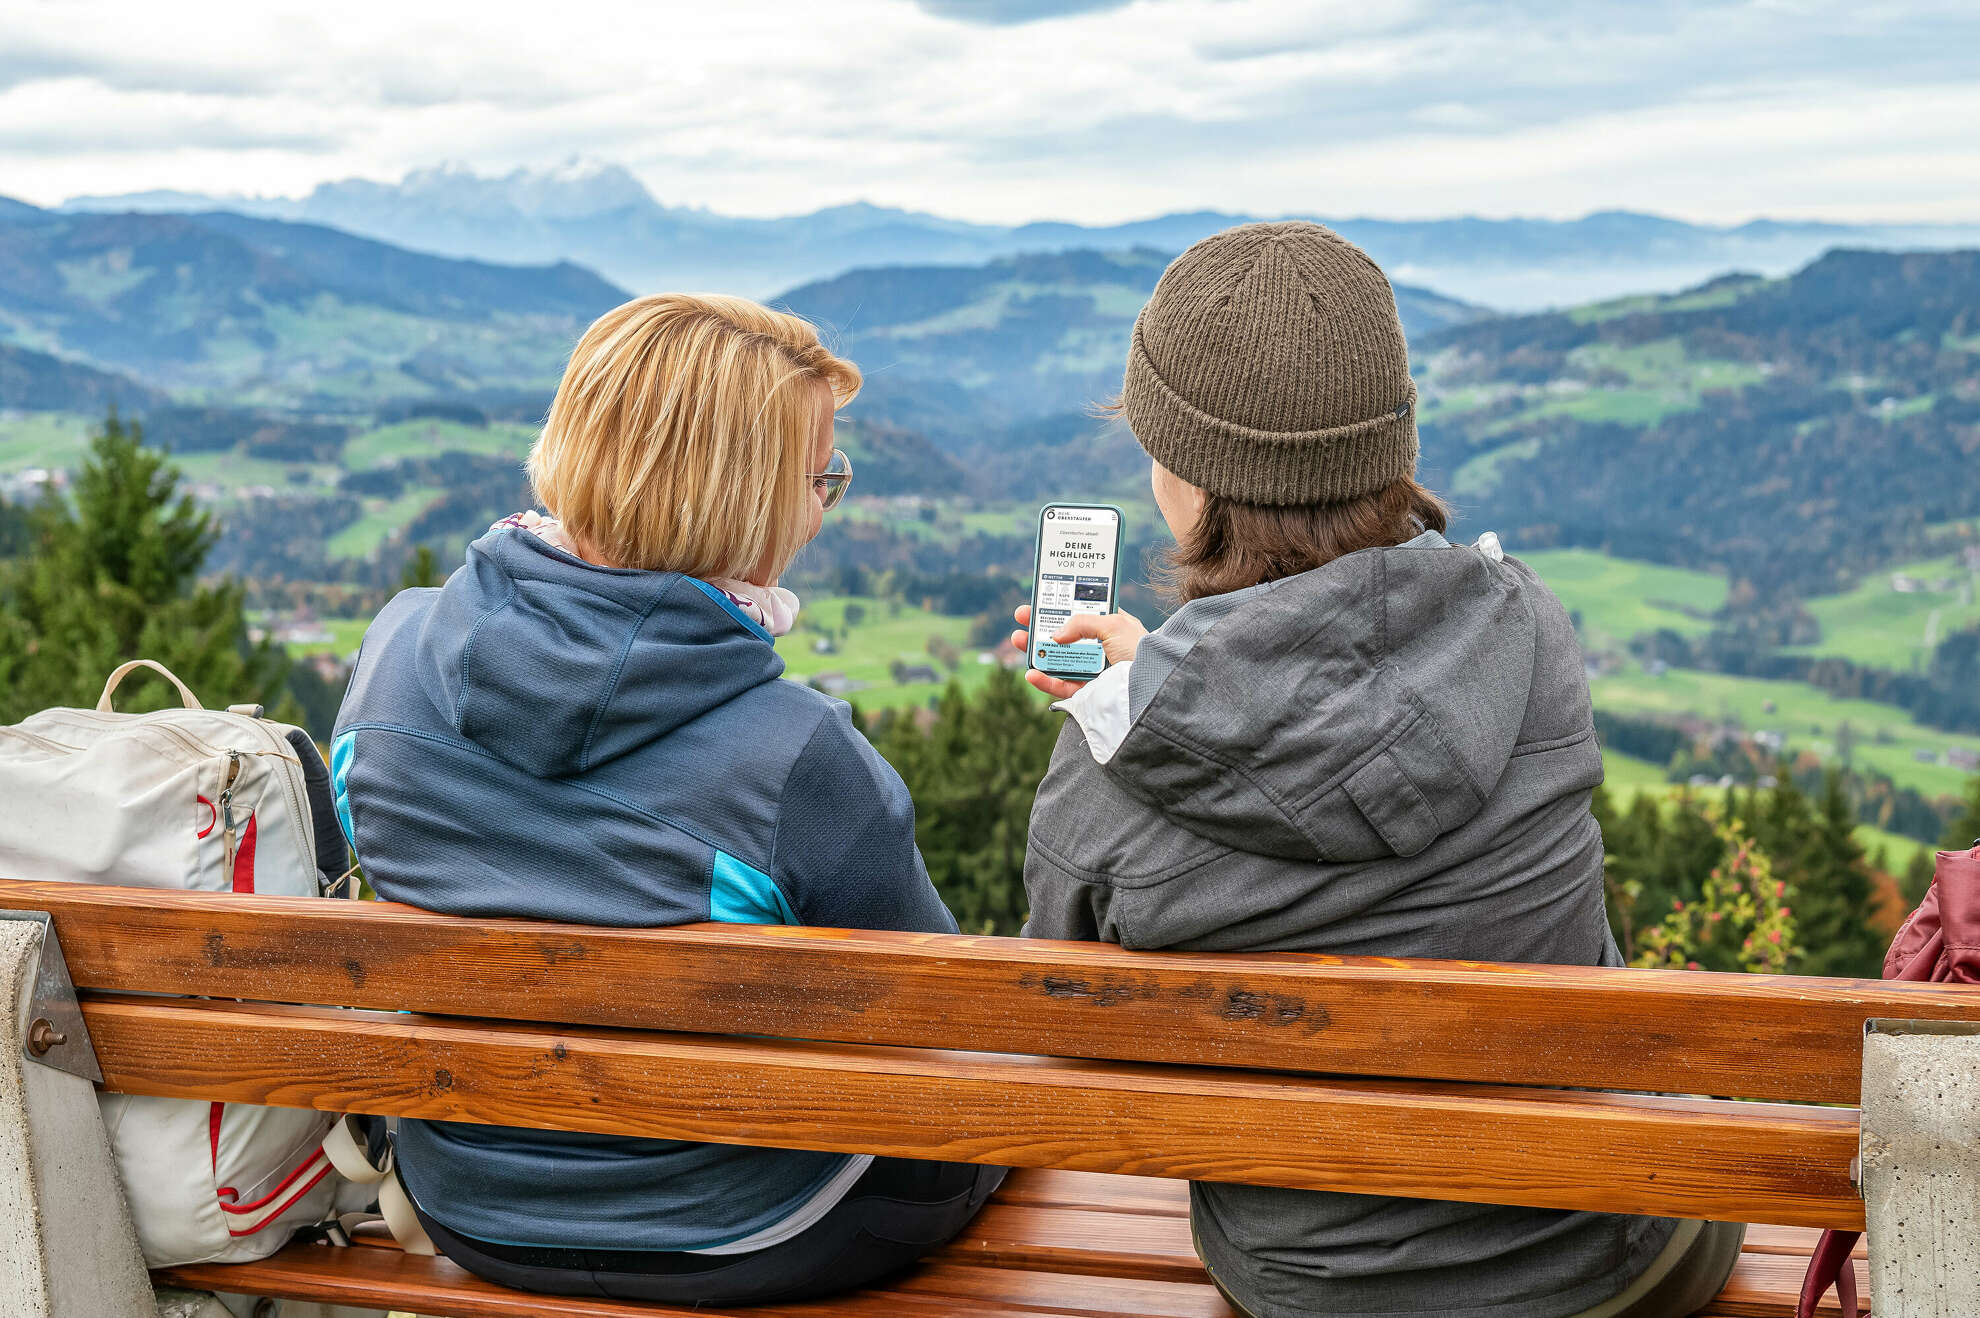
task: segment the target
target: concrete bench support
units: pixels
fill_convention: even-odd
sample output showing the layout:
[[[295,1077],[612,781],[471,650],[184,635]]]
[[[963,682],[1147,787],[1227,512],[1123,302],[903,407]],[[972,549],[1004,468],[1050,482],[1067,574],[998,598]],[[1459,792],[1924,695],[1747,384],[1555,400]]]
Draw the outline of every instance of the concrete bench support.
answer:
[[[153,1295],[114,1169],[92,1082],[29,1056],[34,1021],[48,1019],[36,1006],[37,980],[43,969],[44,939],[53,941],[44,917],[0,919],[0,993],[8,1010],[0,1014],[0,1313],[28,1318],[150,1318],[155,1312]],[[49,1052],[47,1027],[35,1042]]]
[[[1946,1022],[1876,1020],[1866,1034],[1862,1097],[1861,1178],[1867,1217],[1872,1311],[1880,1318],[1967,1318],[1980,1312],[1980,1032],[1980,1027]]]

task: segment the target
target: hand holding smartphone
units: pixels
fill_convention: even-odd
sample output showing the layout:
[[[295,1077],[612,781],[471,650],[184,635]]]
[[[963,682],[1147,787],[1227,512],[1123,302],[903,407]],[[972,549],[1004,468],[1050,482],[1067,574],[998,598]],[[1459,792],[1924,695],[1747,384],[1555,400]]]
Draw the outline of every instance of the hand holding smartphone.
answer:
[[[1034,579],[1026,647],[1029,666],[1042,675],[1065,682],[1083,682],[1098,676],[1108,662],[1097,639],[1062,644],[1054,639],[1076,615],[1113,613],[1118,589],[1118,563],[1123,527],[1122,511],[1110,505],[1052,503],[1041,509],[1034,564]]]

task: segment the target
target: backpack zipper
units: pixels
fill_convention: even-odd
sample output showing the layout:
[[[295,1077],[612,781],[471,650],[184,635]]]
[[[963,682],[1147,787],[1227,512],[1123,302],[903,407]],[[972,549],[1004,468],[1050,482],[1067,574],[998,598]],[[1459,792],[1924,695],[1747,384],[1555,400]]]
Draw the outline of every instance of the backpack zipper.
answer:
[[[75,753],[75,748],[17,727],[0,728],[0,738],[16,740],[45,750],[62,753]]]
[[[223,825],[224,870],[230,881],[234,870],[238,832],[232,808],[233,790],[240,773],[240,751],[228,750],[228,767],[219,802]]]
[[[141,716],[134,716],[144,730],[161,734],[197,758],[209,758],[224,753],[221,748],[212,745],[184,730],[162,721],[150,721]],[[58,726],[81,728],[105,725],[111,718],[132,719],[130,715],[103,715],[96,711],[74,710],[53,710],[45,712],[64,716],[50,720]],[[65,748],[77,752],[84,748],[71,746]]]
[[[137,718],[146,728],[163,734],[200,758],[226,753],[230,760],[228,778],[230,784],[238,777],[241,752],[237,750],[222,750],[163,720],[154,721],[151,715],[130,716],[85,709],[63,709],[61,722],[84,726],[101,725],[120,719]],[[297,753],[282,736],[269,728],[263,719],[234,715],[243,718],[270,748],[273,757],[294,767],[294,772],[277,770],[282,790],[306,840],[314,846],[314,818],[298,785],[301,769]],[[315,872],[314,853],[303,857],[307,872]],[[231,875],[233,833],[229,831],[228,870]],[[168,710],[157,713],[174,714],[182,711]],[[222,715],[226,711],[205,711]],[[80,748],[62,747],[71,752]]]

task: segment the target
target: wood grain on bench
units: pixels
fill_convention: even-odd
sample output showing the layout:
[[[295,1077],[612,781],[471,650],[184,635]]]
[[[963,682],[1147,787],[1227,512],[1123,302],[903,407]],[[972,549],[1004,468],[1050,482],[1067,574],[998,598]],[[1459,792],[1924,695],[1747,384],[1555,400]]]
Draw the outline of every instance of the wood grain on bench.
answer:
[[[595,1298],[547,1296],[509,1289],[479,1279],[445,1259],[411,1257],[394,1250],[345,1249],[309,1245],[288,1247],[271,1259],[257,1264],[199,1264],[159,1270],[152,1275],[159,1281],[190,1288],[233,1291],[356,1306],[388,1306],[438,1318],[707,1318],[713,1311],[742,1318],[803,1318],[807,1315],[842,1318],[956,1318],[958,1304],[943,1295],[910,1295],[884,1290],[864,1290],[826,1302],[712,1310]],[[1037,1309],[971,1305],[966,1312],[987,1315],[1036,1314]],[[1117,1307],[1115,1314],[1136,1312]]]
[[[434,915],[399,905],[0,882],[0,906],[50,911],[77,983],[102,990],[187,994],[523,1020],[1141,1061],[1497,1083],[1682,1092],[1789,1101],[1853,1103],[1857,1099],[1863,1022],[1873,1016],[1980,1020],[1980,995],[1956,986],[1740,975],[1274,954],[1187,955],[1012,939],[723,925],[628,931]]]
[[[1480,1086],[1256,1074],[1242,1071],[541,1026],[332,1009],[176,999],[95,996],[83,1005],[108,1089],[123,1092],[612,1134],[827,1150],[1549,1207],[1576,1207],[1802,1225],[1861,1225],[1864,1210],[1847,1174],[1858,1137],[1854,1110]]]
[[[929,1300],[944,1300],[970,1314],[1156,1315],[1160,1318],[1231,1318],[1231,1312],[1209,1285],[1191,1247],[1187,1217],[1145,1211],[1150,1181],[1086,1173],[1017,1171],[961,1238],[921,1267],[863,1293],[785,1309],[724,1310],[729,1314],[804,1314],[834,1318],[896,1313],[919,1318]],[[488,1286],[443,1260],[366,1261],[351,1278],[343,1254],[397,1254],[395,1249],[344,1251],[302,1245],[263,1263],[174,1269],[170,1276],[183,1284],[267,1289],[304,1298],[382,1303],[406,1292],[425,1295],[423,1313],[471,1318],[505,1318],[534,1313],[612,1318],[683,1313],[672,1308],[595,1301],[549,1301]],[[1792,1228],[1753,1228],[1732,1280],[1704,1318],[1789,1318],[1816,1232]],[[1071,1195],[1085,1204],[1078,1222],[1025,1208],[1035,1200],[1063,1200]],[[1841,1318],[1832,1298],[1819,1312],[1825,1318]],[[469,1307],[448,1308],[458,1287]],[[1858,1263],[1859,1280],[1867,1296],[1867,1279]]]

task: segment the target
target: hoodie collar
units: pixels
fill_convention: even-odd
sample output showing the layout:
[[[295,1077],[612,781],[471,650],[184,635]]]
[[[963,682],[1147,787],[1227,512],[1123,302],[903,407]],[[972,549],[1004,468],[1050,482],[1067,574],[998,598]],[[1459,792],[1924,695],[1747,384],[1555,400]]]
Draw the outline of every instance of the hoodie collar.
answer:
[[[599,567],[571,557],[536,536],[496,529],[469,547],[466,564],[441,588],[419,631],[418,654],[421,685],[460,733],[498,757],[539,777],[579,774],[663,736],[749,689],[782,676],[783,665],[764,632],[704,584],[680,574]]]
[[[1532,669],[1533,619],[1505,577],[1495,540],[1452,554],[1444,536],[1427,531],[1404,545],[1352,554],[1310,572],[1190,603],[1144,639],[1136,656],[1055,705],[1075,718],[1093,756],[1125,790],[1160,807],[1191,830],[1251,851],[1319,859],[1347,837],[1409,855],[1474,813],[1502,772],[1525,711]]]

